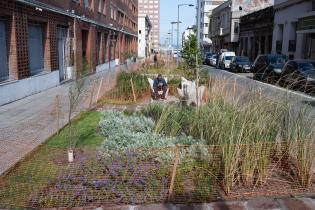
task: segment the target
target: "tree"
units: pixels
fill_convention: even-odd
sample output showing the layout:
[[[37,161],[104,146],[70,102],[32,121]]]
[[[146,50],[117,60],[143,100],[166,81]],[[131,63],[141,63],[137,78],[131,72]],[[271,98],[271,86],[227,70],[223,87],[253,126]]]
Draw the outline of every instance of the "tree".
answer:
[[[78,75],[79,76],[76,76],[75,80],[71,82],[68,92],[69,102],[68,122],[68,137],[69,143],[68,156],[69,162],[73,162],[73,155],[74,151],[73,150],[76,145],[76,137],[75,137],[73,128],[72,123],[72,117],[73,113],[80,104],[84,95],[85,91],[85,78]]]
[[[189,39],[184,42],[183,51],[183,57],[187,66],[190,68],[195,68],[196,66],[196,56],[197,54],[199,59],[199,63],[201,63],[201,54],[200,50],[197,45],[197,38],[195,34],[191,34],[188,38]]]

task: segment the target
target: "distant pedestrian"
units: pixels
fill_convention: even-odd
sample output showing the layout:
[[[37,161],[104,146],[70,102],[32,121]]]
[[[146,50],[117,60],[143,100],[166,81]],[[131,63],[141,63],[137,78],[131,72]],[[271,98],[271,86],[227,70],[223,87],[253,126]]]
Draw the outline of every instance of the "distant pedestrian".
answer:
[[[154,58],[154,65],[157,67],[158,60],[157,55],[157,53],[155,53],[154,56],[153,60]]]

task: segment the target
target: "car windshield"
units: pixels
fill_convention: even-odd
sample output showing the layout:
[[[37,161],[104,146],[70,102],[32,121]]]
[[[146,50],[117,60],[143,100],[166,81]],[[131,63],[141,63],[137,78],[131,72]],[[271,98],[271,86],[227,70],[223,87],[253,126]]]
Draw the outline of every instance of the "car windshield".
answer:
[[[277,65],[281,64],[284,64],[286,62],[286,58],[283,56],[272,56],[274,57],[270,57],[270,64],[276,65],[279,64]]]
[[[232,60],[233,56],[225,56],[225,60]]]
[[[249,62],[250,61],[248,57],[237,57],[235,60],[238,62]]]
[[[313,70],[315,71],[315,62],[307,62],[303,63],[298,63],[299,70],[300,68],[302,71],[306,71]]]

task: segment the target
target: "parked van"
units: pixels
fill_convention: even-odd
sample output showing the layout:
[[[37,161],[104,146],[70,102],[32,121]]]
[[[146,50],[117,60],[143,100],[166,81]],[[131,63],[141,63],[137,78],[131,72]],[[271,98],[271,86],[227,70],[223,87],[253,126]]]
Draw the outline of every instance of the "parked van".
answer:
[[[230,65],[232,58],[236,56],[235,52],[231,52],[231,51],[229,52],[223,52],[220,57],[219,66],[222,69],[230,69]]]

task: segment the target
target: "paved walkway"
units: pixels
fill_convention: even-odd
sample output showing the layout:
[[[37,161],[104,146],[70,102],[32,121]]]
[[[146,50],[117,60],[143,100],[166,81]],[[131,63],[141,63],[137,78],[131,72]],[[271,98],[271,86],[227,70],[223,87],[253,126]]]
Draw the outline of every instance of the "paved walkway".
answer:
[[[177,204],[179,205],[172,204],[159,204],[140,206],[113,206],[95,207],[73,208],[73,210],[315,210],[315,199],[306,198],[296,199],[291,198],[283,199],[278,199],[260,198],[247,201],[237,201],[217,202],[205,204]],[[69,210],[69,208],[64,208],[64,210]],[[49,210],[58,210],[56,209],[46,209]]]
[[[68,90],[70,86],[70,82],[65,84],[9,104],[0,107],[0,175],[16,164],[20,160],[50,137],[56,133],[58,127],[61,128],[66,124],[68,115],[69,105]],[[92,102],[95,103],[97,95],[100,96],[107,91],[114,85],[118,71],[118,69],[109,71],[106,71],[94,74],[90,76],[86,79],[86,86],[85,99],[78,107],[73,117],[82,110],[89,108],[92,95]],[[57,94],[59,98],[59,122],[58,124],[57,105]]]

